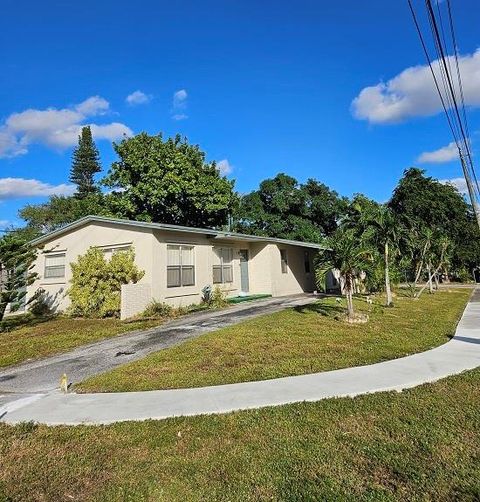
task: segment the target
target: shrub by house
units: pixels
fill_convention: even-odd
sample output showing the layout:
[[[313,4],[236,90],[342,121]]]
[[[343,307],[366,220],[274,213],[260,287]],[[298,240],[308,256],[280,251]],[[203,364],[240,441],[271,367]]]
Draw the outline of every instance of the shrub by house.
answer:
[[[137,283],[145,273],[135,265],[135,252],[131,249],[113,254],[110,260],[106,259],[101,249],[91,247],[84,255],[80,255],[76,262],[71,263],[72,273],[71,286],[68,292],[71,300],[70,313],[75,316],[90,317],[103,317],[118,316],[120,309],[120,296],[122,284]]]

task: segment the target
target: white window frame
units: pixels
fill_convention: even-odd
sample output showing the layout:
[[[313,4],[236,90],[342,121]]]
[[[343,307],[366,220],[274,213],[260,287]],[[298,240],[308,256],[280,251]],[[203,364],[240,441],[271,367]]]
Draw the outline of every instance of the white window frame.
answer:
[[[66,262],[66,252],[52,252],[45,254],[44,265],[44,279],[58,279],[65,278]],[[63,265],[48,265],[48,260],[51,258],[63,258]]]
[[[195,246],[191,244],[184,244],[168,243],[167,246],[167,288],[188,287],[195,286],[196,282],[196,267],[195,250]],[[173,247],[178,248],[179,250],[179,265],[168,265],[168,250]],[[182,250],[186,248],[191,250],[193,258],[193,265],[182,265]],[[168,270],[172,270],[177,268],[179,271],[179,277],[180,279],[178,284],[168,284]],[[192,269],[193,282],[189,283],[184,283],[184,276],[183,269],[188,269]]]
[[[212,270],[212,284],[231,284],[234,282],[233,261],[233,247],[218,246],[214,246],[212,250],[214,254],[218,254],[216,252],[217,249],[219,251],[220,259],[220,265],[213,265]],[[230,255],[230,262],[225,263],[223,254],[224,250],[228,251]],[[215,269],[220,269],[220,281],[215,281]],[[231,280],[226,279],[225,269],[229,269],[229,272]]]
[[[129,251],[132,246],[129,242],[128,244],[116,244],[112,245],[100,246],[99,248],[104,254],[106,258],[110,259],[115,253]]]

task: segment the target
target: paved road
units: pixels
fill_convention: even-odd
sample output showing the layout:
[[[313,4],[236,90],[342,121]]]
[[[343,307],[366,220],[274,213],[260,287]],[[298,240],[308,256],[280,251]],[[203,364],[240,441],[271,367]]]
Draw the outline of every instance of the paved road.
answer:
[[[305,401],[317,401],[326,398],[352,396],[368,393],[409,388],[480,366],[480,290],[477,289],[465,310],[452,340],[437,348],[418,354],[378,364],[300,376],[200,388],[142,392],[95,394],[75,394],[63,395],[57,392],[46,395],[26,397],[23,402],[14,402],[11,409],[4,412],[3,421],[13,423],[31,420],[52,425],[105,424],[120,421],[154,419],[163,419],[168,417],[218,413]]]
[[[61,375],[66,372],[70,382],[76,383],[88,377],[114,368],[118,366],[144,357],[150,353],[174,346],[201,335],[242,321],[284,309],[288,307],[310,303],[317,299],[311,295],[290,296],[242,303],[224,310],[196,313],[149,330],[135,332],[111,338],[80,347],[70,352],[0,370],[0,405],[17,398],[19,394],[51,391],[58,388]]]

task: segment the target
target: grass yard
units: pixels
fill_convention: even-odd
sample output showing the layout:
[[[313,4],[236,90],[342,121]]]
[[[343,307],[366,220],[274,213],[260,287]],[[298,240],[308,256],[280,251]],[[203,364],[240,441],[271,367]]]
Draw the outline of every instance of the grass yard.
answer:
[[[0,500],[11,501],[169,501],[338,501],[453,501],[476,501],[480,499],[480,369],[400,393],[393,392],[233,413],[228,415],[183,418],[137,423],[121,423],[108,426],[49,427],[26,424],[14,427],[0,424]]]
[[[161,324],[159,320],[153,320],[133,322],[123,322],[117,319],[78,319],[58,317],[46,320],[32,318],[22,319],[23,324],[18,325],[20,320],[12,318],[2,324],[6,326],[11,326],[11,330],[0,332],[0,367],[4,367],[22,362],[31,359],[36,359],[70,350],[76,347],[133,330],[146,328]]]
[[[76,386],[76,390],[82,392],[132,391],[203,386],[257,380],[329,370],[378,362],[426,350],[446,342],[453,333],[471,293],[471,289],[452,289],[451,292],[441,290],[433,295],[425,294],[418,300],[402,297],[396,298],[395,308],[384,308],[379,305],[368,306],[364,301],[357,300],[357,308],[370,314],[370,322],[362,325],[349,325],[334,318],[340,308],[333,297],[303,308],[287,310],[252,320],[208,334],[175,347],[152,354],[141,360],[127,364],[109,372],[90,378]]]

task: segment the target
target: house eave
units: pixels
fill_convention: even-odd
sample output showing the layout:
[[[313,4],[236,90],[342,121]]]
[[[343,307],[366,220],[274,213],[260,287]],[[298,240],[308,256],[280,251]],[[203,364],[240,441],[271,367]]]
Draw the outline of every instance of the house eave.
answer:
[[[172,231],[205,235],[215,239],[222,239],[249,242],[260,242],[290,245],[321,250],[328,249],[320,244],[284,239],[269,237],[251,235],[219,230],[190,227],[169,224],[145,222],[100,216],[95,216],[91,215],[82,218],[51,232],[41,236],[31,241],[30,244],[34,246],[39,246],[59,236],[91,223],[101,223],[113,225],[129,226],[137,228],[143,228],[151,230],[161,230]]]

